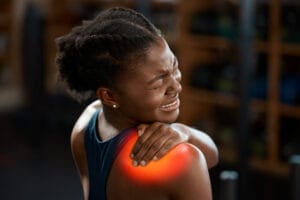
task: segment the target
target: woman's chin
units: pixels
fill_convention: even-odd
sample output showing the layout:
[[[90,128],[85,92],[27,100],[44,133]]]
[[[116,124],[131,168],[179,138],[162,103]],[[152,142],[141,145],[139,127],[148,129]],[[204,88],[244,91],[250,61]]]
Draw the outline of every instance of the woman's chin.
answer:
[[[173,123],[178,119],[179,115],[179,109],[176,109],[178,110],[171,112],[173,113],[167,113],[169,114],[165,115],[162,117],[161,118],[159,121],[163,123]]]

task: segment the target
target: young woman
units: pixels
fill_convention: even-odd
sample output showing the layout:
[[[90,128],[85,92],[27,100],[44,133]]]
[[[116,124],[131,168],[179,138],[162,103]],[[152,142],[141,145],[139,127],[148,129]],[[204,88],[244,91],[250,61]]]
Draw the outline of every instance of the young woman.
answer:
[[[212,198],[208,169],[218,163],[218,151],[211,138],[204,133],[180,123],[174,123],[178,117],[180,104],[179,95],[181,91],[181,75],[176,58],[158,29],[142,15],[130,9],[122,8],[112,8],[102,12],[91,21],[87,21],[72,30],[69,34],[57,39],[58,54],[56,59],[61,79],[65,81],[70,91],[81,99],[95,94],[98,100],[88,106],[79,118],[74,127],[71,137],[71,146],[74,159],[80,175],[85,199],[132,200],[136,199],[153,200],[165,199],[207,200]]]

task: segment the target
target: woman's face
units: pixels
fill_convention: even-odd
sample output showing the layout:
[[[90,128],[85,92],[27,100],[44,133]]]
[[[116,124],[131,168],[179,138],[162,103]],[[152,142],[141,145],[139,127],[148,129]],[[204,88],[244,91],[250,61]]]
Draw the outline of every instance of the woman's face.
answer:
[[[182,89],[180,82],[181,80],[181,73],[178,67],[178,62],[165,40],[161,39],[160,43],[152,45],[148,51],[146,59],[139,63],[134,69],[126,71],[119,77],[117,85],[118,90],[117,95],[118,108],[122,116],[134,123],[149,123],[157,121],[167,123],[172,123],[178,118],[180,101],[179,100],[179,94]]]

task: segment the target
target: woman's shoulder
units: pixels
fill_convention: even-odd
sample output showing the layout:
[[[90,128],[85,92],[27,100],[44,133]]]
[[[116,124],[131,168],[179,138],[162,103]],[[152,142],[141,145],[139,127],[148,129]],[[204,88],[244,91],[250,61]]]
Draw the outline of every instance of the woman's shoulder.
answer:
[[[132,135],[132,136],[120,151],[120,152],[116,160],[116,163],[125,176],[134,181],[139,182],[146,184],[149,183],[149,184],[157,182],[162,183],[171,181],[182,174],[187,171],[190,165],[199,164],[200,161],[205,162],[203,155],[194,145],[187,143],[181,143],[176,146],[171,150],[163,157],[159,160],[150,162],[145,166],[135,166],[132,164],[132,160],[129,155],[137,137],[136,135]]]
[[[122,179],[126,180],[127,184],[137,185],[143,187],[143,189],[147,188],[159,188],[159,191],[165,191],[167,196],[170,195],[174,197],[174,199],[200,199],[189,196],[188,192],[192,191],[196,197],[202,196],[204,200],[211,199],[209,176],[205,158],[201,151],[191,144],[187,143],[182,143],[176,146],[163,157],[160,160],[152,161],[145,166],[133,166],[130,156],[130,152],[138,136],[133,135],[123,147],[117,157],[114,165]],[[182,198],[178,198],[175,196],[182,196]],[[153,190],[154,194],[157,190]],[[204,188],[202,184],[205,184]]]
[[[91,120],[92,116],[96,113],[96,111],[102,108],[102,105],[100,101],[98,100],[95,101],[88,105],[79,117],[76,122],[74,126],[72,132],[72,136],[73,134],[76,135],[82,133],[90,120]]]

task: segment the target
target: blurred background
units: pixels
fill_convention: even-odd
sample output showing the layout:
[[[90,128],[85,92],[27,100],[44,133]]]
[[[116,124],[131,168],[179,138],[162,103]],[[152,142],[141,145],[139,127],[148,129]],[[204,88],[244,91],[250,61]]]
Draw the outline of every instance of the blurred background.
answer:
[[[300,153],[300,1],[295,0],[259,0],[255,1],[239,0],[42,0],[0,0],[0,163],[0,199],[44,199],[82,199],[80,182],[71,155],[69,140],[72,125],[88,102],[79,103],[69,97],[57,80],[56,76],[55,55],[56,51],[54,39],[69,32],[73,26],[80,24],[82,19],[90,19],[98,12],[108,7],[117,6],[129,7],[144,13],[154,24],[160,28],[179,60],[183,76],[183,85],[181,113],[179,121],[198,128],[208,133],[218,145],[220,156],[220,162],[218,166],[210,170],[215,200],[230,200],[225,198],[221,173],[229,170],[237,173],[239,183],[230,188],[238,197],[232,199],[280,200],[299,199],[300,195],[296,197],[295,191],[300,185],[294,178],[295,170],[290,158]]]

